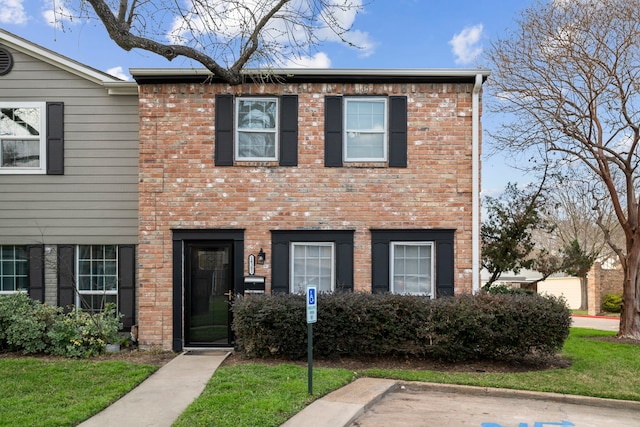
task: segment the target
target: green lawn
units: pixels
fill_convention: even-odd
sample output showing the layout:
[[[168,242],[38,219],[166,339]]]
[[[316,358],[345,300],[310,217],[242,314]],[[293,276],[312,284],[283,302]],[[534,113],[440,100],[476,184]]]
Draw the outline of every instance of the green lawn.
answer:
[[[417,381],[507,388],[581,395],[640,401],[640,346],[611,343],[591,340],[590,337],[613,335],[612,333],[587,329],[573,328],[563,350],[563,355],[573,360],[570,368],[545,371],[508,374],[484,373],[448,373],[429,371],[383,370],[374,369],[357,372],[341,369],[314,368],[314,393],[316,398],[336,389],[358,377],[378,377]],[[307,368],[291,365],[268,366],[261,363],[220,368],[208,384],[204,393],[183,413],[174,426],[210,426],[223,427],[278,426],[312,401],[307,394]]]
[[[0,426],[71,426],[85,420],[122,396],[141,382],[158,368],[154,366],[115,361],[59,360],[51,361],[38,358],[25,357],[23,358],[0,358]]]

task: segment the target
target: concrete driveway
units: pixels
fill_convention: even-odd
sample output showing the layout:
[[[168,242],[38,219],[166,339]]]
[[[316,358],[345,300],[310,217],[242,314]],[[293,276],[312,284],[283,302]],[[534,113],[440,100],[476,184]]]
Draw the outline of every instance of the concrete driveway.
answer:
[[[577,316],[573,315],[572,318],[572,327],[588,328],[611,331],[619,331],[619,319],[617,318],[606,317],[596,316]]]
[[[418,383],[402,383],[371,406],[350,425],[357,427],[379,427],[398,426],[425,427],[429,426],[466,427],[549,427],[553,426],[568,427],[640,427],[640,402],[632,402],[548,393],[543,393],[487,388]],[[572,326],[610,331],[618,331],[620,320],[601,317],[573,316]]]
[[[640,425],[640,403],[547,393],[524,392],[512,390],[454,386],[420,383],[404,383],[371,407],[351,425],[355,427],[429,427],[433,426],[460,427],[549,427],[553,426],[568,427],[636,427]]]

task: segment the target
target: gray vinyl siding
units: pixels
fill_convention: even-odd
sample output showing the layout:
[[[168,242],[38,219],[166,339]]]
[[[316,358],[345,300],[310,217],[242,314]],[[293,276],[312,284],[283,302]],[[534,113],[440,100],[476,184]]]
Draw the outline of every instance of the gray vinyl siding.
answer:
[[[13,70],[0,78],[0,102],[64,102],[64,130],[65,160],[64,175],[14,175],[0,174],[0,244],[137,244],[138,200],[138,97],[130,95],[109,95],[105,87],[10,48],[14,58]]]

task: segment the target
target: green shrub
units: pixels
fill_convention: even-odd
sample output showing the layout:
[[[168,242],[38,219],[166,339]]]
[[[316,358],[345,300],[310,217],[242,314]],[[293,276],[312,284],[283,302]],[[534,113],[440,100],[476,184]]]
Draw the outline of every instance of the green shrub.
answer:
[[[99,354],[104,351],[104,344],[118,342],[118,332],[122,327],[121,321],[122,315],[116,312],[116,306],[109,303],[103,312],[93,314],[74,310],[65,314],[61,308],[48,305],[32,300],[27,294],[21,293],[0,296],[0,350],[9,351],[18,351],[26,354],[41,353],[46,353],[68,357],[87,357]]]
[[[608,293],[603,296],[602,309],[604,312],[615,313],[621,313],[621,308],[623,296],[622,294],[612,293]]]
[[[67,357],[88,357],[102,354],[107,343],[119,343],[118,331],[122,328],[122,314],[117,313],[114,304],[107,304],[104,310],[98,313],[90,313],[74,310],[59,317],[58,321],[48,331],[47,336],[51,344],[46,352],[55,355]]]
[[[546,296],[518,294],[494,295],[487,294],[467,295],[431,300],[426,297],[385,294],[351,293],[322,294],[318,295],[318,320],[313,329],[314,355],[321,357],[360,356],[381,356],[430,357],[452,361],[523,356],[532,353],[553,354],[561,348],[569,333],[570,311],[562,299]],[[301,295],[281,295],[238,298],[234,304],[234,328],[237,349],[247,357],[285,356],[296,359],[307,355],[307,332],[305,298]]]
[[[487,292],[491,294],[497,295],[502,294],[526,294],[531,295],[535,293],[533,290],[520,288],[516,288],[509,286],[505,284],[494,285],[490,286]]]
[[[56,320],[60,312],[59,308],[43,304],[33,300],[25,293],[16,293],[0,296],[0,349],[12,351],[20,351],[26,354],[39,353],[44,351],[48,345],[46,337],[46,332]]]

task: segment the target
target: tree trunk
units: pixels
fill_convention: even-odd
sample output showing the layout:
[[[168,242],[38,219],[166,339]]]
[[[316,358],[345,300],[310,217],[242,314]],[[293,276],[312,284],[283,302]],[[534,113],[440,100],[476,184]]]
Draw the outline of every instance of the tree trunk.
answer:
[[[588,280],[586,276],[581,276],[580,279],[581,297],[581,301],[580,310],[588,310]]]
[[[627,263],[625,271],[623,289],[623,297],[618,338],[626,338],[640,340],[640,312],[639,308],[640,286],[640,277],[639,273],[640,263],[640,236],[633,235],[632,245],[628,245]]]

